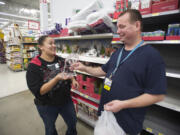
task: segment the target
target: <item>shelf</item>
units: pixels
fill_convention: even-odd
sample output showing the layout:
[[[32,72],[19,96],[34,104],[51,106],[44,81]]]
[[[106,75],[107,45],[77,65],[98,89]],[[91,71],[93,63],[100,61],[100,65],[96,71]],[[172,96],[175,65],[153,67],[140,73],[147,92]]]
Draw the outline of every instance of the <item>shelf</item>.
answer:
[[[88,73],[77,70],[75,70],[75,72],[86,75],[92,76],[91,74],[88,74]],[[104,77],[98,77],[96,78],[105,79],[105,77]],[[94,78],[95,77],[97,76],[93,76]]]
[[[19,50],[20,51],[12,50],[5,53],[9,53],[9,54],[13,52],[22,52]]]
[[[110,58],[102,58],[96,57],[92,57],[88,56],[90,57],[84,56],[79,56],[79,59],[80,61],[89,62],[101,64],[105,64],[109,59]],[[67,58],[69,54],[67,54],[57,53],[58,56],[65,58]]]
[[[81,120],[88,124],[89,125],[93,127],[95,127],[96,121],[91,119],[92,118],[88,117],[88,115],[84,113],[79,111],[77,114],[77,117]]]
[[[166,96],[164,100],[164,101],[157,103],[155,104],[160,106],[166,108],[169,108],[167,109],[173,110],[179,112],[180,112],[180,99],[176,99],[169,96]]]
[[[146,43],[151,44],[180,44],[180,40],[165,40],[161,41],[145,41]]]
[[[36,42],[24,42],[21,44],[39,44]]]
[[[148,109],[143,126],[146,131],[150,131],[149,132],[154,134],[155,135],[179,135],[180,131],[179,125],[180,127],[180,120],[179,122],[180,116],[179,118],[179,113],[168,110],[164,108],[161,108],[153,106]]]
[[[70,36],[63,37],[53,38],[56,40],[77,40],[80,39],[78,40],[83,39],[97,39],[112,38],[113,36],[113,34],[111,33],[107,33],[103,34],[98,34],[84,35]]]
[[[80,99],[76,99],[77,101],[82,103],[86,105],[87,106],[88,106],[96,110],[97,111],[98,111],[98,107],[96,107]]]
[[[180,71],[175,70],[171,69],[166,69],[166,75],[167,77],[178,78],[180,79]]]
[[[23,59],[32,59],[34,57],[23,57]]]
[[[123,44],[123,42],[119,41],[112,41],[111,44]]]
[[[142,15],[142,18],[146,19],[147,18],[152,18],[161,16],[165,16],[170,15],[179,14],[180,12],[180,10],[178,9],[176,10],[169,11],[163,12],[155,13],[144,15]],[[115,19],[113,19],[113,22],[115,23],[118,21]]]
[[[141,16],[144,18],[148,18],[161,16],[165,16],[169,15],[178,14],[180,13],[180,10],[178,9],[176,10],[168,11],[164,12],[154,13]]]
[[[19,44],[8,44],[8,46],[22,46]]]
[[[35,50],[29,50],[23,49],[23,51],[28,51],[26,52],[31,51],[37,51]]]
[[[100,64],[104,64],[108,62],[109,58],[105,58],[91,57],[83,56],[79,56],[79,60],[82,61],[95,63]],[[180,78],[180,71],[173,70],[171,69],[167,69],[166,76],[169,77],[176,78]],[[67,58],[69,54],[60,54],[60,53],[56,55],[60,56],[64,58]],[[84,72],[78,71],[77,72],[79,73],[88,75],[93,76],[89,74]],[[103,79],[105,78],[103,77],[97,77]]]
[[[156,104],[165,108],[167,108],[174,111],[179,112],[180,112],[180,100],[179,96],[180,98],[180,93],[179,88],[175,88],[171,87],[173,88],[168,88],[167,90],[167,94],[165,98],[162,102],[156,103]]]
[[[147,131],[147,132],[154,133],[154,135],[166,135],[164,134],[159,130],[153,128],[151,128],[155,126],[151,126],[156,123],[152,123],[154,122],[147,120],[149,119],[145,119],[143,126],[143,129]],[[85,122],[87,124],[93,127],[95,127],[96,121],[92,119],[89,117],[88,116],[86,113],[80,111],[77,113],[77,117],[81,120]],[[172,135],[176,135],[178,134],[174,134]]]
[[[180,44],[180,40],[165,40],[161,41],[145,41],[145,43],[150,44]],[[119,41],[112,41],[111,44],[123,44],[123,42]]]
[[[76,90],[72,89],[71,90],[71,91],[81,96],[81,97],[85,97],[84,98],[94,102],[98,104],[99,104],[100,101],[96,99],[82,93]]]

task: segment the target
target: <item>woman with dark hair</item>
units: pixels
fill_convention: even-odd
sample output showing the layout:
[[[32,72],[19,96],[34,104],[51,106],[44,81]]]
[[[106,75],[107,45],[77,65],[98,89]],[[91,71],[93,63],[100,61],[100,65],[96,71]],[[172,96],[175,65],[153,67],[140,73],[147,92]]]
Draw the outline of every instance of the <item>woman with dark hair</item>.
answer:
[[[35,97],[34,101],[40,116],[44,122],[46,135],[58,135],[55,127],[55,123],[58,116],[58,114],[60,114],[64,120],[67,125],[68,129],[67,130],[66,135],[77,135],[76,126],[76,122],[77,120],[74,106],[70,95],[71,83],[76,87],[79,85],[75,79],[66,75],[62,72],[64,68],[65,63],[64,59],[55,55],[56,53],[56,47],[52,38],[47,36],[43,36],[39,38],[38,42],[40,51],[41,51],[40,55],[31,60],[31,61],[28,67],[26,76],[27,82],[27,84],[30,90]]]

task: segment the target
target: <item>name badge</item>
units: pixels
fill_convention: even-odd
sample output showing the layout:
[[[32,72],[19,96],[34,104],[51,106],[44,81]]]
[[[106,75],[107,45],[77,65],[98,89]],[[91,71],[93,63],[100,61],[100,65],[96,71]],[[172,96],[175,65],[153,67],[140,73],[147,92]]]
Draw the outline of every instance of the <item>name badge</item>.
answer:
[[[105,78],[104,89],[108,91],[110,91],[111,90],[112,80],[108,78]]]

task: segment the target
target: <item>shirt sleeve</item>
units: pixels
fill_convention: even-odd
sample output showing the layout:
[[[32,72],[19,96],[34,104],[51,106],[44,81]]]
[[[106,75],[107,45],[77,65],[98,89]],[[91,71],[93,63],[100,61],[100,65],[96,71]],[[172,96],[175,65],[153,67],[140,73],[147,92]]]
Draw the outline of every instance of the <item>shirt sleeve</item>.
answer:
[[[159,53],[158,54],[156,53],[157,54],[153,55],[150,61],[147,69],[146,80],[145,93],[154,94],[166,94],[167,84],[165,68],[165,64]]]
[[[117,51],[115,51],[110,58],[107,63],[101,66],[102,70],[106,73],[108,72],[109,66],[112,64],[110,64],[112,60],[114,60],[115,55],[119,52]]]
[[[35,66],[37,65],[29,64],[28,69],[26,74],[26,78],[28,87],[33,94],[36,98],[41,98],[40,91],[40,89],[43,84],[43,78],[41,77],[40,70],[38,67]]]
[[[107,73],[108,71],[110,60],[105,64],[101,66],[101,67],[104,72]]]

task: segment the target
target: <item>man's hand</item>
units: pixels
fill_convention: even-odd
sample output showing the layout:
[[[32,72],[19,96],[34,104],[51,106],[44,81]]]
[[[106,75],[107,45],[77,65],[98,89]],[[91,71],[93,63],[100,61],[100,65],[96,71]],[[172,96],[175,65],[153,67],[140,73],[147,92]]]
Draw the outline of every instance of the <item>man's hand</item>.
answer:
[[[86,70],[86,66],[81,63],[82,62],[79,62],[72,64],[70,68],[72,70],[76,70],[85,71]]]
[[[114,113],[118,112],[123,109],[125,108],[125,102],[123,101],[118,100],[114,100],[104,105],[104,110],[114,112]]]

